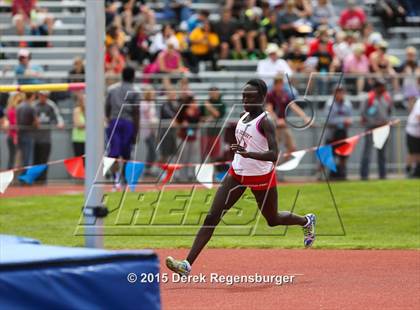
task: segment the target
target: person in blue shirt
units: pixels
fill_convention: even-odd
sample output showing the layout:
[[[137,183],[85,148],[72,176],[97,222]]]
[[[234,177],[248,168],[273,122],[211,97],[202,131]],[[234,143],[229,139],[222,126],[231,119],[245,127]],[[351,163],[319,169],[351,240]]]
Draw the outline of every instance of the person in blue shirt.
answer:
[[[42,83],[41,77],[42,77],[43,70],[41,66],[32,64],[30,63],[31,57],[30,52],[26,49],[22,49],[18,51],[18,56],[19,64],[15,68],[15,74],[17,78],[18,84],[22,85],[27,84],[38,84]]]

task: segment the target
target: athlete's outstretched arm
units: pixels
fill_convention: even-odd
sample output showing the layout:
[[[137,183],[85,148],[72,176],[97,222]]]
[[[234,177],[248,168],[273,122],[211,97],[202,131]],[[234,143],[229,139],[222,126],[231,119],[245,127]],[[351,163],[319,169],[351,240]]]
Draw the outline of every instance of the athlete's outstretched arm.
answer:
[[[267,140],[269,150],[265,152],[257,153],[259,152],[247,152],[244,147],[237,144],[232,144],[231,149],[242,156],[248,158],[252,158],[257,160],[277,162],[278,158],[278,148],[275,137],[275,128],[273,123],[268,117],[264,117],[261,122],[261,128]]]

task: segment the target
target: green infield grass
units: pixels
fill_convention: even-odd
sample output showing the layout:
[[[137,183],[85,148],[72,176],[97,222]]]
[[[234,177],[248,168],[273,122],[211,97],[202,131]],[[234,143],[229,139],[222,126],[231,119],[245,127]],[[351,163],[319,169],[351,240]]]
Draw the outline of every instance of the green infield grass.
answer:
[[[381,181],[331,183],[332,198],[327,183],[283,185],[279,185],[279,210],[291,210],[302,215],[309,212],[315,213],[318,218],[316,248],[349,248],[353,249],[372,248],[378,249],[391,248],[420,249],[420,180],[387,180]],[[215,190],[191,188],[191,190],[170,190],[141,192],[139,188],[136,193],[126,192],[111,193],[104,196],[104,201],[111,212],[105,220],[104,230],[106,248],[124,249],[189,247],[210,206]],[[61,196],[4,198],[0,198],[0,233],[32,237],[46,244],[73,246],[84,246],[84,229],[81,217],[82,195],[59,195]],[[259,212],[251,192],[247,191],[234,208],[226,214],[209,244],[210,247],[231,248],[249,247],[262,248],[301,248],[303,244],[301,227],[268,227],[264,219]]]

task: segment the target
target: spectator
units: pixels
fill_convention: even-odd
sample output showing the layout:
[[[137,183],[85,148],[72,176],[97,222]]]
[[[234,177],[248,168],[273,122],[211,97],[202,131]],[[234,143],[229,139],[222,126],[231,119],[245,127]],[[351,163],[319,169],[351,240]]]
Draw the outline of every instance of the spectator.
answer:
[[[365,54],[365,49],[363,43],[358,43],[353,46],[353,53],[347,56],[344,61],[343,68],[343,73],[358,74],[360,75],[356,79],[356,94],[359,94],[364,91],[365,83],[365,76],[369,71],[369,61]]]
[[[203,162],[211,161],[216,161],[221,155],[221,146],[220,139],[223,127],[223,120],[226,109],[226,105],[223,101],[220,91],[217,87],[211,87],[209,90],[209,97],[200,108],[201,109],[200,114],[205,124],[201,125],[204,128],[202,132],[201,141],[201,154]]]
[[[247,53],[247,57],[251,59],[256,59],[258,55],[256,47],[256,41],[260,27],[260,22],[262,15],[262,9],[256,5],[255,0],[249,0],[245,2],[245,6],[240,18],[240,28],[243,32],[241,34],[242,41],[244,38],[246,42],[241,42],[243,46],[245,45]]]
[[[405,5],[407,9],[407,16],[416,17],[420,16],[420,3],[416,0],[405,0]]]
[[[401,65],[398,71],[405,75],[403,81],[403,88],[404,92],[408,91],[411,89],[420,89],[420,68],[418,64],[417,57],[417,50],[414,46],[410,46],[406,48],[406,59]]]
[[[131,60],[135,61],[140,65],[142,65],[145,59],[150,59],[150,55],[149,50],[150,45],[144,24],[139,24],[137,27],[135,32],[130,41],[128,51]]]
[[[223,11],[220,22],[214,24],[214,29],[220,40],[220,59],[225,59],[229,58],[229,53],[230,47],[232,40],[233,35],[237,32],[238,28],[238,22],[233,16],[232,18],[231,10],[226,7]]]
[[[117,46],[118,45],[113,44],[109,46],[108,45],[107,51],[105,55],[105,72],[111,74],[121,74],[123,70],[125,65],[125,61],[124,57],[120,52]]]
[[[20,104],[25,100],[25,93],[16,93],[10,97],[8,103],[6,111],[9,129],[8,127],[7,141],[8,149],[9,153],[8,164],[7,166],[9,170],[15,167],[16,160],[18,148],[18,141],[17,118],[17,109]]]
[[[137,5],[134,11],[135,16],[133,18],[133,22],[137,24],[144,24],[146,28],[147,33],[153,33],[156,25],[156,22],[155,13],[153,9],[149,8],[149,6],[145,4],[139,4],[141,5]],[[140,0],[136,2],[140,3]]]
[[[356,5],[356,0],[347,0],[347,8],[343,10],[340,16],[339,23],[340,27],[344,30],[355,31],[361,31],[366,23],[366,16],[362,8],[361,8]]]
[[[325,25],[331,28],[335,28],[337,18],[334,7],[329,0],[317,0],[316,6],[315,4],[313,8],[312,21],[313,23],[315,28],[317,28],[321,25]]]
[[[328,26],[323,25],[317,28],[319,29],[315,32],[315,34],[316,38],[310,42],[309,47],[308,56],[312,58],[313,54],[319,51],[319,46],[321,41],[326,42],[327,42],[327,50],[331,57],[335,56],[334,55],[334,49],[333,51],[334,42],[332,38],[332,32],[328,27]]]
[[[379,16],[384,26],[385,30],[387,30],[391,27],[399,26],[403,26],[406,24],[405,20],[407,13],[400,0],[378,0],[375,5],[374,10],[375,15]]]
[[[368,58],[370,58],[370,55],[374,52],[378,50],[378,46],[381,41],[384,41],[381,33],[377,32],[372,32],[367,36],[367,40],[365,37],[365,43],[364,41],[365,47],[365,53]]]
[[[265,51],[268,57],[266,59],[258,61],[257,69],[257,73],[265,82],[270,89],[272,86],[272,79],[279,74],[285,74],[290,76],[292,75],[292,71],[287,62],[280,58],[282,52],[276,44],[270,43]]]
[[[85,146],[86,136],[85,127],[86,123],[85,106],[85,95],[80,93],[77,97],[77,103],[73,111],[73,119],[72,140],[73,150],[75,156],[81,156],[85,154]]]
[[[288,50],[288,52],[285,57],[290,67],[293,72],[297,72],[299,73],[304,71],[305,67],[305,61],[307,60],[307,56],[304,50],[305,46],[305,42],[303,38],[295,38],[295,39],[291,41],[290,47]]]
[[[187,21],[188,28],[188,32],[190,33],[197,27],[203,24],[204,22],[209,21],[209,17],[210,13],[206,10],[202,10],[197,13],[192,15]]]
[[[0,106],[0,131],[7,127],[7,120],[4,110],[3,106]]]
[[[197,103],[193,96],[189,96],[186,100],[185,105],[181,106],[180,111],[178,115],[177,122],[179,124],[180,128],[178,132],[178,137],[183,140],[183,145],[180,150],[179,159],[179,163],[197,163],[199,159],[199,150],[197,140],[198,124],[200,120],[200,111]],[[194,166],[186,166],[181,169],[178,175],[182,181],[194,181],[195,177]]]
[[[176,50],[170,42],[166,50],[160,52],[157,58],[158,67],[159,69],[159,73],[165,73],[171,76],[164,76],[162,80],[165,89],[169,88],[171,83],[170,78],[175,84],[177,75],[178,75],[189,70],[183,66],[181,54]]]
[[[366,128],[368,130],[387,124],[389,122],[392,109],[392,99],[385,87],[385,80],[381,79],[375,79],[375,88],[368,93],[368,98],[361,110],[362,114],[361,122]],[[362,180],[367,180],[369,176],[369,166],[371,158],[373,139],[371,134],[365,136],[365,140],[360,171]],[[379,176],[382,180],[386,178],[386,160],[385,156],[386,152],[386,143],[382,149],[377,149],[378,157]]]
[[[33,105],[35,98],[35,94],[29,92],[25,94],[25,100],[21,102],[17,108],[16,115],[17,115],[18,137],[18,146],[21,154],[23,166],[28,166],[33,164],[34,154],[34,137],[38,126],[38,122],[35,109]]]
[[[36,0],[12,0],[12,22],[16,29],[16,33],[21,36],[25,35],[25,30],[26,26],[30,24],[30,20],[31,12],[36,6]],[[26,47],[27,45],[26,41],[21,41],[19,44],[20,47]]]
[[[167,90],[167,97],[166,101],[162,105],[160,111],[160,119],[162,124],[159,128],[159,143],[156,149],[160,152],[160,161],[163,163],[169,163],[172,157],[176,155],[177,148],[176,143],[176,129],[174,126],[173,122],[175,119],[178,111],[178,107],[175,89],[171,88]]]
[[[151,176],[153,166],[150,164],[156,162],[156,132],[155,127],[158,123],[156,112],[155,92],[153,88],[150,86],[144,90],[144,97],[140,104],[140,116],[139,120],[141,125],[141,134],[144,139],[147,150],[146,153],[146,157],[145,176]]]
[[[392,65],[390,57],[387,53],[388,43],[384,41],[379,42],[377,51],[376,51],[371,54],[369,59],[370,63],[371,71],[379,75],[383,78],[388,77],[392,77],[393,86],[393,90],[398,93],[399,89],[399,85],[398,80],[396,77],[396,73]]]
[[[181,79],[179,83],[179,90],[180,88],[178,100],[180,107],[184,104],[187,104],[187,100],[188,101],[191,99],[189,97],[193,96],[193,93],[191,89],[190,90],[189,82],[188,78],[185,77]]]
[[[41,79],[43,71],[42,67],[31,63],[31,56],[29,50],[25,49],[21,49],[18,53],[18,57],[19,63],[15,69],[15,74],[17,78],[18,84],[24,85],[25,84],[38,84],[42,83]]]
[[[115,1],[105,1],[105,24],[107,29],[111,24],[118,23],[116,24],[121,24],[121,18],[118,14],[118,9],[119,3]]]
[[[139,120],[138,97],[138,90],[134,87],[135,71],[132,67],[125,67],[122,72],[122,82],[111,85],[108,89],[105,105],[105,113],[108,124],[107,130],[108,144],[107,152],[109,157],[126,160],[131,159],[131,153],[132,145],[136,140],[138,129]],[[122,180],[118,162],[116,162],[111,169],[115,183],[114,185],[116,189],[120,189]]]
[[[178,30],[175,35],[178,41],[179,45],[179,51],[181,54],[184,63],[186,67],[190,70],[194,69],[193,67],[194,61],[194,57],[191,52],[190,50],[189,41],[189,36],[187,32],[186,26],[187,25],[183,24],[179,26]]]
[[[133,32],[133,27],[132,29],[133,23],[133,19],[135,15],[139,13],[139,8],[140,7],[136,6],[135,0],[122,0],[122,5],[119,10],[120,12],[119,16],[120,15],[124,31],[129,34]]]
[[[78,56],[74,58],[73,62],[73,66],[71,70],[69,72],[69,82],[72,83],[80,82],[84,82],[85,69],[83,61],[84,60],[80,57]]]
[[[348,127],[350,127],[352,123],[352,105],[350,101],[345,95],[345,91],[342,85],[339,85],[336,90],[335,94],[335,98],[330,97],[327,102],[324,109],[324,113],[326,117],[329,116],[327,126],[326,141],[327,145],[336,141],[346,139],[348,136]],[[337,172],[331,171],[330,177],[336,179],[345,180],[347,176],[347,171],[346,166],[347,156],[337,155],[338,159]],[[333,145],[334,150],[339,147],[344,143],[340,143]]]
[[[335,43],[333,46],[334,51],[334,55],[337,59],[338,62],[339,60],[340,65],[342,65],[346,57],[352,54],[352,47],[357,41],[358,43],[359,34],[355,32],[354,33],[350,32],[345,33],[341,31],[336,34],[336,38]]]
[[[287,127],[285,119],[285,114],[286,108],[289,103],[291,99],[288,94],[285,90],[283,76],[279,75],[274,80],[274,85],[272,90],[267,94],[266,103],[267,110],[270,114],[276,126],[276,136],[277,142],[280,147],[283,143],[286,149],[286,152],[290,153],[296,150],[295,142],[290,131]]]
[[[175,35],[173,28],[169,24],[165,24],[162,29],[160,33],[159,31],[155,36],[153,36],[151,45],[149,49],[149,51],[152,56],[153,61],[159,53],[160,52],[167,49],[168,44],[171,43],[177,51],[179,48],[179,43]]]
[[[329,79],[328,74],[335,71],[334,57],[329,53],[328,48],[328,42],[322,41],[319,42],[318,51],[313,54],[312,57],[316,57],[317,59],[316,71],[320,73],[320,76],[316,79],[318,90],[318,94],[322,95],[326,95],[329,91]]]
[[[410,112],[407,121],[406,130],[406,134],[408,153],[407,163],[406,170],[408,176],[413,177],[420,177],[420,99],[418,99],[419,93],[417,89],[416,92],[412,92],[411,94],[407,94],[409,98],[409,108]]]
[[[55,103],[48,98],[50,91],[40,91],[38,94],[38,101],[36,101],[34,106],[36,115],[38,122],[38,129],[35,133],[34,138],[34,164],[37,165],[47,163],[49,159],[51,150],[51,130],[53,125],[60,129],[64,128],[64,122]],[[38,178],[39,182],[46,182],[48,166]]]
[[[195,62],[194,67],[197,68],[193,71],[198,72],[199,61],[211,61],[212,65],[212,70],[215,71],[217,70],[216,55],[215,56],[216,49],[219,45],[220,41],[218,36],[213,30],[210,23],[207,21],[205,21],[202,26],[195,28],[190,35],[191,49],[192,54],[195,58]]]
[[[190,7],[191,5],[191,0],[174,0],[170,1],[166,0],[165,3],[166,8],[173,14],[170,15],[174,15],[178,24],[184,21],[186,21],[191,17],[192,13],[192,11]]]
[[[312,16],[313,12],[312,5],[310,1],[308,0],[295,0],[295,7],[297,11],[299,18],[307,20],[308,19]]]
[[[106,32],[105,45],[107,48],[113,45],[117,46],[119,50],[122,50],[125,44],[125,40],[126,38],[124,33],[121,29],[117,24],[112,24],[114,25],[109,26]]]
[[[278,17],[279,27],[282,32],[284,37],[288,39],[292,36],[298,35],[297,34],[296,26],[295,22],[299,20],[299,17],[297,9],[296,11],[295,1],[293,0],[287,0],[286,3],[285,11],[280,13]]]
[[[268,17],[266,17],[261,21],[260,38],[260,48],[261,50],[265,50],[267,46],[268,43],[273,43],[279,45],[280,45],[284,42],[284,38],[282,33],[278,27],[277,24],[277,12],[273,11],[271,12],[270,12]]]
[[[4,110],[2,106],[0,106],[0,134],[2,130],[7,127],[7,120],[5,116]],[[1,149],[0,147],[0,151],[1,153]],[[0,163],[1,165],[1,160]]]
[[[31,11],[31,35],[39,35],[43,36],[52,35],[53,31],[54,23],[54,18],[52,14],[48,12],[47,8],[36,8]],[[33,47],[48,47],[53,46],[48,42],[37,41],[29,43]]]
[[[5,114],[2,107],[0,107],[0,129],[2,129],[7,126],[5,126],[6,122],[6,119]]]

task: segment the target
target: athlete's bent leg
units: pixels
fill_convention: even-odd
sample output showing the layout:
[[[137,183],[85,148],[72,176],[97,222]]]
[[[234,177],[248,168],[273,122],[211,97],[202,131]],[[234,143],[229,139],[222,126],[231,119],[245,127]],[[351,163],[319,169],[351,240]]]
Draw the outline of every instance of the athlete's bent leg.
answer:
[[[195,238],[193,245],[187,257],[187,261],[192,265],[204,247],[210,239],[216,227],[225,213],[239,200],[246,188],[247,187],[240,185],[231,175],[227,175],[219,188],[214,199],[208,215],[207,215],[203,224]]]
[[[288,225],[297,225],[304,226],[308,221],[306,217],[297,215],[287,211],[278,212],[277,187],[273,187],[266,190],[252,190],[257,202],[259,208],[262,214],[266,220],[269,226]]]

